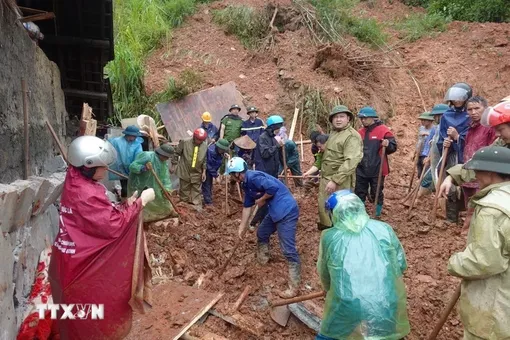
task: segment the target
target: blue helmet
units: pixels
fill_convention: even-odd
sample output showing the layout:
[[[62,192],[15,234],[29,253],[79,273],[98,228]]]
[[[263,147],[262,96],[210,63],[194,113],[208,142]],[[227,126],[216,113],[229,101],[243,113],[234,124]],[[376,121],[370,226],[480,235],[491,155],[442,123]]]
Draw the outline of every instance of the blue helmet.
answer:
[[[369,106],[365,106],[367,107],[364,107],[359,111],[358,116],[360,118],[379,118],[375,109]]]
[[[233,157],[227,162],[225,174],[236,173],[242,173],[248,170],[248,166],[244,159],[240,157]]]
[[[431,112],[431,115],[441,115],[449,109],[449,106],[445,104],[438,104],[434,106]]]
[[[272,115],[267,119],[266,124],[269,127],[276,124],[283,124],[284,122],[283,118],[281,116],[277,115]]]
[[[351,191],[347,189],[343,189],[335,192],[331,194],[327,200],[325,202],[325,206],[326,212],[328,212],[331,216],[334,209],[340,201],[340,198],[344,196],[348,195],[352,193]]]

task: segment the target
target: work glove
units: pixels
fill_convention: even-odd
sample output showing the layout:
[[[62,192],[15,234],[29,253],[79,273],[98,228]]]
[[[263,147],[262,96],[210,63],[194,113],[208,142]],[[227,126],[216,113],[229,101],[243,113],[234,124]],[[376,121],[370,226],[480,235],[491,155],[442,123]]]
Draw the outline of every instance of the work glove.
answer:
[[[140,199],[141,197],[142,206],[145,206],[146,204],[155,200],[155,193],[154,189],[150,188],[145,190],[141,193]]]

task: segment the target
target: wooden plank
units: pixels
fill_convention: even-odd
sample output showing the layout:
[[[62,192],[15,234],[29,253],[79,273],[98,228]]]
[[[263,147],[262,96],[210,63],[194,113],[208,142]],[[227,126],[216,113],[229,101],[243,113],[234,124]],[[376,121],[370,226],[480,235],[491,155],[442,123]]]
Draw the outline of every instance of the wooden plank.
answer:
[[[203,290],[184,285],[174,282],[169,282],[154,287],[152,294],[153,302],[152,308],[144,314],[134,313],[133,320],[132,330],[125,340],[133,340],[144,339],[159,340],[178,339],[183,335],[205,314],[221,299],[224,293],[210,293]]]
[[[299,115],[299,108],[295,108],[294,114],[292,122],[289,133],[289,139],[292,140],[293,140],[295,130],[297,122],[297,119]]]

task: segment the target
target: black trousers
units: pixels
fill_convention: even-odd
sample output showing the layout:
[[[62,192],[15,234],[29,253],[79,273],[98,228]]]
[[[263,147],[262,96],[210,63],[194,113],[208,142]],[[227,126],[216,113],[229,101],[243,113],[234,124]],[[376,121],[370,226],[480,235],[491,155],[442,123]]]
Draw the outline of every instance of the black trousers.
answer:
[[[121,189],[121,196],[122,198],[126,198],[127,197],[128,181],[127,179],[120,179]]]
[[[374,202],[377,188],[377,183],[378,177],[365,177],[357,175],[356,178],[355,194],[364,202],[366,201],[367,195],[370,202]],[[383,192],[384,186],[384,181],[385,177],[382,175],[381,182],[381,186],[378,199],[378,204],[383,204],[384,196]]]

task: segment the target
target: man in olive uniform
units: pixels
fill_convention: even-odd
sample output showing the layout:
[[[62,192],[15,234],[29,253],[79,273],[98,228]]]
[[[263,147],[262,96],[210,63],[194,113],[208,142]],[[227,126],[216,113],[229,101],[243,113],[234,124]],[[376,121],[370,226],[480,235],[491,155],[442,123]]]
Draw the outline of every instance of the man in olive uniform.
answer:
[[[175,156],[172,162],[172,171],[177,164],[177,175],[180,179],[179,186],[179,194],[181,201],[196,205],[201,205],[201,184],[206,178],[206,164],[207,145],[204,141],[208,138],[205,129],[199,128],[194,131],[192,138],[181,140],[180,141],[175,151]],[[180,158],[177,160],[177,155]]]
[[[321,166],[321,175],[319,187],[319,221],[318,226],[319,230],[330,228],[332,225],[329,215],[326,211],[325,206],[325,200],[334,192],[345,189],[353,190],[355,186],[355,173],[358,165],[363,157],[363,148],[361,136],[353,127],[354,115],[345,105],[340,105],[333,108],[329,116],[329,120],[332,125],[332,131],[326,143]]]
[[[235,104],[229,108],[229,114],[225,115],[221,120],[220,125],[219,138],[225,138],[230,144],[237,138],[241,136],[241,130],[243,121],[239,115],[241,109],[239,105]]]

